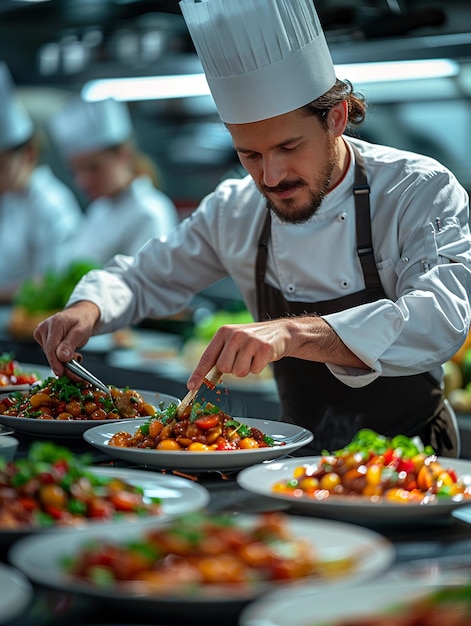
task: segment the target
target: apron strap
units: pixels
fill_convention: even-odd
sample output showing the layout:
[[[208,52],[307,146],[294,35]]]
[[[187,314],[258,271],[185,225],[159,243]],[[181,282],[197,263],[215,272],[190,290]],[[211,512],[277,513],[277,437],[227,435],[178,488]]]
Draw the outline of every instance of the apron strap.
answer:
[[[267,308],[265,298],[265,294],[266,290],[263,287],[265,280],[265,276],[268,258],[268,247],[271,231],[271,214],[268,208],[267,212],[258,243],[258,251],[256,260],[255,275],[255,281],[257,300],[258,321],[261,321],[267,317]]]
[[[370,187],[367,182],[366,173],[364,162],[358,150],[350,143],[355,156],[355,174],[353,190],[355,205],[356,225],[357,247],[357,254],[361,264],[365,282],[365,286],[368,288],[381,285],[374,256],[371,228],[370,203],[369,199],[370,195]]]
[[[355,171],[353,192],[355,204],[355,210],[357,249],[357,254],[361,264],[366,289],[383,291],[374,256],[371,227],[370,204],[370,188],[367,181],[365,165],[363,159],[355,146],[350,143],[355,156]],[[268,248],[271,232],[271,214],[268,208],[258,243],[258,251],[256,260],[255,277],[258,319],[261,320],[266,319],[267,313],[264,284],[268,259]]]

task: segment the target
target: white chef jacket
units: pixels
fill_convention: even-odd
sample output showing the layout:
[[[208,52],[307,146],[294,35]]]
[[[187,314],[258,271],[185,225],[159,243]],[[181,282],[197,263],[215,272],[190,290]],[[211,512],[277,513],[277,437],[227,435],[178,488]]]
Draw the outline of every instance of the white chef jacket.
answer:
[[[10,192],[0,195],[0,287],[6,287],[17,284],[34,275],[41,275],[47,270],[60,271],[70,263],[69,253],[71,240],[79,228],[83,215],[74,193],[60,180],[56,177],[47,165],[41,165],[34,170],[26,188],[20,192]]]
[[[148,239],[167,235],[177,224],[179,220],[176,208],[170,198],[154,187],[150,178],[146,176],[140,176],[132,181],[128,188],[117,196],[111,198],[107,197],[98,198],[87,207],[84,226],[74,241],[74,257],[93,261],[102,266],[116,254],[134,255]]]
[[[432,158],[349,138],[364,158],[370,189],[372,236],[376,261],[382,284],[388,298],[323,316],[349,348],[370,367],[371,371],[328,365],[333,374],[350,386],[364,386],[379,376],[399,376],[431,371],[439,381],[442,375],[441,365],[457,351],[467,335],[470,322],[471,256],[468,195],[451,172]],[[100,307],[101,315],[98,332],[108,331],[148,316],[168,316],[182,309],[194,294],[224,276],[232,276],[252,314],[256,316],[255,263],[259,235],[266,213],[265,201],[249,176],[241,180],[227,180],[204,199],[192,215],[173,231],[166,242],[150,240],[135,258],[116,257],[105,272],[92,272],[80,282],[70,301],[90,299]],[[306,224],[285,224],[273,215],[268,254],[267,281],[282,292],[287,300],[316,302],[340,297],[364,289],[364,280],[356,250],[355,212],[352,188],[354,181],[354,154],[349,146],[351,161],[345,177],[324,199],[318,212]],[[437,216],[440,220],[439,230],[435,223]]]

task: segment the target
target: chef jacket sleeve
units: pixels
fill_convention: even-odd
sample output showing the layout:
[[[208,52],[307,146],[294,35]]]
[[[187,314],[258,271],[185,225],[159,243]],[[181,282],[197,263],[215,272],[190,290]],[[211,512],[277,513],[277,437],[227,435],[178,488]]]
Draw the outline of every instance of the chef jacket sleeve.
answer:
[[[358,370],[328,365],[333,374],[348,385],[354,387],[364,386],[380,376],[405,376],[430,371],[441,378],[441,365],[453,356],[462,345],[468,334],[471,316],[470,300],[471,288],[471,242],[469,226],[468,195],[451,174],[445,179],[443,173],[409,191],[406,209],[397,225],[398,244],[400,248],[399,260],[394,264],[383,259],[378,267],[383,269],[382,283],[389,298],[362,305],[337,313],[326,315],[325,319],[350,349],[369,366],[370,370]],[[378,221],[372,222],[373,240],[377,229],[384,228]],[[425,209],[429,211],[430,221],[420,221]],[[432,215],[441,216],[436,221]]]

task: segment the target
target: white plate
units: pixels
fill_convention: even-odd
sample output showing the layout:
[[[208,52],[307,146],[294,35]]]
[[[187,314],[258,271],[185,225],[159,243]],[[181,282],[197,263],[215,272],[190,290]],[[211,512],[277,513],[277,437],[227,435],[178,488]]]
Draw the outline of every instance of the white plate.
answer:
[[[137,524],[126,527],[106,529],[106,536],[94,529],[78,529],[65,535],[60,531],[52,535],[39,535],[27,537],[14,545],[8,554],[9,561],[35,582],[62,590],[130,603],[137,608],[142,604],[157,610],[169,604],[174,605],[188,617],[189,607],[203,607],[207,610],[231,602],[245,602],[273,589],[283,587],[291,583],[261,583],[243,587],[207,585],[191,591],[176,587],[174,594],[164,593],[160,595],[128,590],[97,587],[83,581],[76,580],[66,575],[61,567],[64,558],[69,559],[74,557],[88,540],[101,540],[104,536],[109,540],[123,543],[141,538],[145,529],[149,528],[149,524],[141,525]],[[339,588],[374,577],[389,568],[395,557],[394,546],[382,536],[370,530],[339,522],[329,522],[288,515],[287,524],[291,533],[306,540],[314,546],[321,560],[362,556],[355,569],[335,577],[311,578],[311,586],[320,590],[333,586]],[[240,516],[239,523],[250,526],[257,516]],[[195,623],[204,623],[196,619]]]
[[[295,425],[276,421],[246,418],[234,418],[251,427],[256,427],[264,433],[280,441],[286,441],[286,445],[256,449],[242,450],[201,452],[179,451],[168,451],[148,449],[116,447],[107,444],[113,435],[120,431],[134,434],[137,428],[149,420],[140,418],[122,423],[110,422],[104,425],[95,427],[86,431],[83,436],[87,442],[113,457],[122,459],[130,463],[158,468],[194,470],[192,471],[233,470],[276,458],[286,455],[309,443],[313,438],[313,434],[308,430]],[[297,438],[293,443],[291,439]]]
[[[0,563],[0,623],[4,623],[14,618],[22,612],[28,605],[32,599],[33,595],[33,590],[31,584],[21,572],[14,568]]]
[[[4,415],[0,415],[0,423],[10,427],[16,431],[27,434],[51,437],[81,437],[84,432],[88,429],[95,426],[115,422],[115,420],[44,420]],[[164,408],[172,403],[178,404],[181,400],[177,397],[163,393],[141,390],[137,390],[147,402],[157,407],[162,401]],[[120,425],[126,421],[133,421],[135,418],[130,419],[116,420]]]
[[[162,512],[156,518],[160,520],[168,517],[204,509],[210,500],[210,494],[204,486],[200,484],[181,477],[144,470],[137,470],[124,468],[102,467],[88,467],[87,470],[92,472],[99,476],[121,479],[135,486],[141,487],[146,498],[156,497],[161,498]],[[29,529],[3,529],[0,525],[0,537],[4,544],[33,532],[47,533],[51,532],[55,534],[60,527],[37,527]],[[130,517],[125,520],[84,520],[82,526],[97,528],[113,526],[123,523],[130,524]],[[72,532],[75,527],[66,527],[65,532]],[[132,523],[140,521],[133,518]]]
[[[450,498],[440,498],[433,502],[426,504],[383,502],[373,502],[369,499],[359,497],[354,499],[346,497],[328,498],[319,501],[309,496],[294,497],[273,491],[273,486],[276,482],[292,479],[295,467],[306,465],[317,465],[321,457],[317,456],[293,458],[247,468],[238,474],[237,481],[240,486],[250,492],[272,498],[278,501],[288,502],[296,509],[308,514],[342,520],[354,521],[390,522],[422,520],[450,515],[454,509],[471,504],[471,500],[457,501]],[[454,468],[460,476],[468,475],[471,482],[471,462],[452,458],[438,457],[444,468],[450,467]]]
[[[27,363],[19,363],[20,370],[29,374],[34,373],[38,376],[39,380],[45,379],[54,375],[53,371],[49,367]],[[19,385],[12,385],[0,386],[0,394],[10,393],[16,391],[25,391],[29,390],[30,386],[29,384],[23,384]]]
[[[400,605],[429,594],[442,586],[439,582],[433,582],[429,580],[387,580],[363,583],[357,586],[342,589],[341,597],[335,589],[325,589],[320,595],[313,587],[304,584],[290,590],[281,590],[275,594],[270,593],[243,610],[239,620],[239,626],[334,626],[341,619],[358,619],[369,614],[378,615],[396,605]]]

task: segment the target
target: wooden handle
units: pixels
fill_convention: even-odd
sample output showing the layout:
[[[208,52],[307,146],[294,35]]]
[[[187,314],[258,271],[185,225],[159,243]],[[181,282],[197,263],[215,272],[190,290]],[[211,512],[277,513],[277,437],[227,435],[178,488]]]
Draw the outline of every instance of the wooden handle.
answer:
[[[216,366],[214,366],[207,375],[204,379],[204,383],[211,389],[215,389],[213,388],[221,381],[222,377],[222,373],[218,370]]]
[[[187,409],[193,402],[195,398],[198,393],[200,388],[198,388],[188,392],[177,407],[176,412],[177,417],[181,417]],[[207,375],[204,379],[204,384],[211,389],[214,389],[217,384],[221,381],[222,375],[220,371],[214,366]]]

